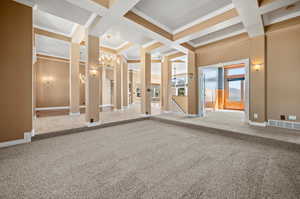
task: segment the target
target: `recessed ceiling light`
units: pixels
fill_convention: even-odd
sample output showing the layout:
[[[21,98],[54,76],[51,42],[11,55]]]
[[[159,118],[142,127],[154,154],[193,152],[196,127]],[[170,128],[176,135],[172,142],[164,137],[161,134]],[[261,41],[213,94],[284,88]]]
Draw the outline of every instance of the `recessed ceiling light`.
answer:
[[[105,37],[107,39],[111,39],[112,36],[110,34],[106,34]]]

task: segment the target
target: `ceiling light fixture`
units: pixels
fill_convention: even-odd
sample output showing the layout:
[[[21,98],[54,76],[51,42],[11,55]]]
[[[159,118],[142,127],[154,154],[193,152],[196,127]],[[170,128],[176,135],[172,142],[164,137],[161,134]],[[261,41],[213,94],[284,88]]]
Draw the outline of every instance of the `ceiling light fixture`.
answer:
[[[106,33],[105,38],[109,40],[110,39],[113,37],[109,34],[107,34]]]

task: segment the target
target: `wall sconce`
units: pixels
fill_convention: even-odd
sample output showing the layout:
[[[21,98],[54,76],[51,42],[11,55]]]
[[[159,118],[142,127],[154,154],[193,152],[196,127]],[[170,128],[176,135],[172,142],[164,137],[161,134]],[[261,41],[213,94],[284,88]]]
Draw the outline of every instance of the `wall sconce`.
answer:
[[[44,76],[42,79],[43,82],[48,88],[50,85],[54,80],[55,79],[51,76]]]
[[[253,69],[256,71],[260,71],[262,66],[262,64],[253,64]]]
[[[80,74],[79,75],[80,81],[83,85],[84,84],[86,79],[85,76],[86,75]]]
[[[90,74],[94,77],[96,77],[98,73],[98,70],[94,68],[93,68],[89,70]]]

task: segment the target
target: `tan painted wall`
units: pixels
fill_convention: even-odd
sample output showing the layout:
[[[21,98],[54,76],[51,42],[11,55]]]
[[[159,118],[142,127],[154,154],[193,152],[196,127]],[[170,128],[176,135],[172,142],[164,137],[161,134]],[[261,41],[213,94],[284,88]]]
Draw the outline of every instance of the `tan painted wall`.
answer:
[[[48,107],[65,106],[69,106],[69,62],[56,61],[45,59],[38,58],[37,65],[37,107]],[[48,84],[43,79],[48,77],[50,77],[54,80]]]
[[[222,40],[221,42],[217,42],[213,44],[205,46],[202,48],[197,50],[197,58],[196,65],[198,66],[202,66],[220,63],[221,62],[226,62],[243,59],[248,58],[249,58],[250,54],[250,40],[246,34],[243,34],[243,35],[229,39]]]
[[[238,60],[250,58],[250,115],[250,120],[257,122],[264,122],[266,119],[265,114],[266,110],[265,105],[265,71],[263,66],[261,71],[257,72],[252,69],[251,63],[256,62],[264,63],[265,54],[264,53],[264,36],[257,38],[250,38],[245,34],[243,34],[238,36],[220,41],[203,47],[197,50],[197,66],[202,66]],[[255,112],[258,114],[258,118],[255,120],[253,116]]]
[[[270,119],[274,119],[279,120],[281,114],[290,115],[296,115],[298,123],[300,120],[300,108],[299,104],[300,100],[300,85],[298,81],[300,72],[300,26],[299,27],[287,28],[272,32],[266,34],[266,38],[262,37],[254,38],[251,39],[245,34],[208,45],[197,50],[197,66],[201,66],[249,58],[251,63],[256,62],[261,62],[263,64],[260,72],[254,71],[251,67],[250,80],[250,120],[260,122]],[[253,113],[258,113],[260,117],[256,120],[254,120]]]
[[[31,8],[9,0],[2,0],[0,10],[1,15],[0,18],[0,25],[1,29],[0,34],[0,40],[3,48],[0,54],[1,61],[0,74],[0,88],[1,92],[0,107],[0,142],[24,138],[24,133],[32,131],[32,10]]]
[[[279,120],[281,114],[290,115],[297,115],[297,121],[300,122],[300,85],[299,81],[300,77],[300,26],[297,27],[283,30],[283,31],[274,32],[267,35],[267,59],[268,69],[267,76],[267,83],[268,87],[267,92],[267,118],[272,119]]]
[[[69,106],[69,62],[59,61],[46,59],[38,58],[37,67],[37,107],[46,107],[65,106]],[[107,77],[106,82],[107,88],[103,88],[105,95],[103,95],[103,104],[111,104],[111,96],[109,95],[111,87],[110,86],[110,81]],[[80,82],[80,105],[85,105],[85,84]],[[53,76],[54,80],[52,84],[48,88],[42,81],[43,76]],[[85,65],[81,63],[80,68],[80,73],[85,75]],[[109,68],[107,71],[111,71]]]

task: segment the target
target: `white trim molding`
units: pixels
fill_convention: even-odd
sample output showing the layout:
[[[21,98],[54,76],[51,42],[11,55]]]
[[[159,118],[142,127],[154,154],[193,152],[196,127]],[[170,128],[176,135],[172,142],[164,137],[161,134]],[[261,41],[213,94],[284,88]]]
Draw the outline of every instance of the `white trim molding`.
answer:
[[[113,107],[113,104],[102,104],[104,105],[99,105],[100,108],[109,107]]]
[[[197,114],[186,114],[185,113],[186,117],[193,118],[199,117],[199,115]]]
[[[59,107],[45,107],[35,108],[35,111],[39,111],[50,110],[65,110],[69,109],[69,106],[61,106]]]
[[[35,132],[26,132],[24,133],[24,137],[23,139],[19,139],[10,141],[2,142],[0,144],[0,148],[2,148],[12,146],[21,144],[30,143],[31,141],[32,134]]]
[[[249,120],[248,124],[249,122],[249,125],[253,126],[266,127],[267,127],[267,122],[254,122]]]

